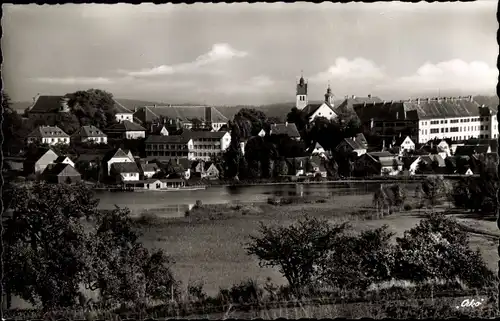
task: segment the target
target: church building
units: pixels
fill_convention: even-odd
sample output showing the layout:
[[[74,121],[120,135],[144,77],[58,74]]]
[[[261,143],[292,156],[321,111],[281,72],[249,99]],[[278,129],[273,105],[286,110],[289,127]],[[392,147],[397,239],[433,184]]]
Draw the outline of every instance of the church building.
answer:
[[[302,75],[297,85],[296,94],[296,108],[304,112],[311,123],[316,117],[324,117],[330,120],[338,117],[334,110],[334,98],[329,84],[326,92],[324,96],[324,101],[321,103],[309,104],[308,99],[308,83],[304,79]]]

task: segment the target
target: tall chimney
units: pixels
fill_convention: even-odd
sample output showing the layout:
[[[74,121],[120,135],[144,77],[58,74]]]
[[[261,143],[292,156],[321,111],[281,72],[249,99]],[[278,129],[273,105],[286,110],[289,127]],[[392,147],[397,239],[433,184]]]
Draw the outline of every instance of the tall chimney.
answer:
[[[468,98],[471,103],[473,100],[473,96],[471,95],[469,95]]]
[[[368,98],[370,99],[371,98],[371,94],[368,94]]]
[[[285,122],[285,126],[287,127],[288,126],[288,122]]]
[[[420,104],[420,98],[417,98],[417,104]]]
[[[179,165],[179,158],[177,158],[176,161],[177,165]]]
[[[352,99],[355,99],[357,97],[354,95],[352,95]]]

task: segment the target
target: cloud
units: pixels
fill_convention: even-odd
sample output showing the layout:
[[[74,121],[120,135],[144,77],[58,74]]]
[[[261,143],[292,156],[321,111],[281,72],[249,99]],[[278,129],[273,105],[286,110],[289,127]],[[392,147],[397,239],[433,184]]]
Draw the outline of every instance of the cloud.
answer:
[[[310,78],[310,81],[315,82],[325,82],[331,80],[379,80],[385,78],[386,76],[382,68],[377,66],[374,62],[363,58],[356,58],[352,60],[342,57],[336,59],[335,64],[331,66],[325,71],[317,74]]]
[[[268,92],[276,85],[276,82],[268,76],[264,75],[258,75],[260,76],[255,76],[248,79],[239,81],[234,79],[227,80],[219,83],[215,87],[209,88],[199,88],[197,91],[204,94],[215,93],[227,96],[243,94],[243,95],[252,94],[256,94]]]
[[[67,77],[63,78],[42,77],[32,79],[36,82],[51,84],[64,85],[104,85],[113,83],[114,81],[108,78],[100,77]]]
[[[410,92],[439,91],[464,91],[476,93],[492,91],[497,86],[499,71],[495,68],[491,68],[487,63],[479,61],[466,62],[459,59],[455,59],[435,64],[428,62],[421,66],[414,75],[399,78],[383,87],[392,88],[396,90],[404,90]]]
[[[163,65],[149,69],[143,69],[139,71],[127,71],[121,70],[119,71],[133,77],[145,77],[161,75],[170,75],[182,73],[189,73],[198,71],[199,68],[213,64],[222,61],[227,61],[236,58],[246,57],[249,53],[242,51],[236,50],[226,43],[213,44],[210,51],[197,57],[194,61],[187,63],[183,63],[172,65]]]

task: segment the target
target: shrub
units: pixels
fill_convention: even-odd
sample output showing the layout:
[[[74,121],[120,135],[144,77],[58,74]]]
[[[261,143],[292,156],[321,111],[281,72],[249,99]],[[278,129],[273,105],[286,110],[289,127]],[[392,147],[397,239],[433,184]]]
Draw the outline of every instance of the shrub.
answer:
[[[195,283],[189,283],[187,289],[188,296],[189,300],[196,301],[204,302],[207,298],[207,294],[204,291],[202,282],[197,282]]]
[[[261,222],[260,231],[261,236],[250,236],[251,240],[247,245],[247,253],[258,257],[260,266],[265,266],[278,267],[279,270],[286,279],[293,290],[298,293],[300,289],[314,281],[316,267],[321,267],[326,263],[329,251],[335,248],[337,238],[345,229],[348,224],[333,225],[324,220],[320,220],[316,218],[312,218],[306,215],[295,224],[288,227],[275,226],[273,227],[266,227]]]
[[[328,258],[328,263],[323,271],[319,271],[322,281],[329,285],[343,290],[348,289],[359,289],[364,290],[368,288],[372,283],[386,281],[391,279],[392,267],[392,249],[389,243],[394,233],[387,232],[388,226],[384,225],[382,228],[366,231],[356,236],[344,235],[338,238],[334,248],[331,252]]]
[[[478,287],[491,285],[494,279],[494,274],[487,267],[478,251],[474,252],[469,247],[467,234],[463,231],[455,220],[446,217],[442,214],[431,213],[429,217],[421,221],[416,227],[405,232],[404,237],[396,239],[397,244],[395,248],[395,268],[393,276],[398,279],[413,281],[419,283],[437,278],[452,281],[458,278],[471,287]]]

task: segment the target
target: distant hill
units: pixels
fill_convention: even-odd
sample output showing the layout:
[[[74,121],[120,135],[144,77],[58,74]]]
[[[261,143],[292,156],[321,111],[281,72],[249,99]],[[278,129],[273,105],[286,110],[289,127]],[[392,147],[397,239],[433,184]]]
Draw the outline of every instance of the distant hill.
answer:
[[[32,102],[11,102],[11,107],[12,105],[13,110],[20,114],[23,114],[25,109],[31,106],[32,104]]]

